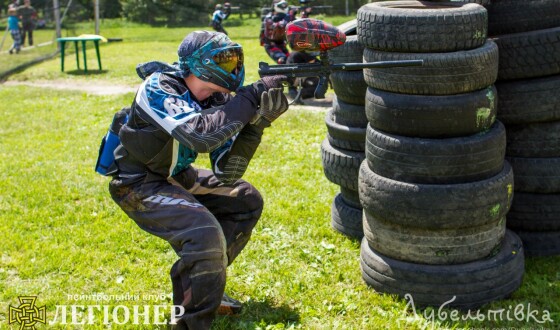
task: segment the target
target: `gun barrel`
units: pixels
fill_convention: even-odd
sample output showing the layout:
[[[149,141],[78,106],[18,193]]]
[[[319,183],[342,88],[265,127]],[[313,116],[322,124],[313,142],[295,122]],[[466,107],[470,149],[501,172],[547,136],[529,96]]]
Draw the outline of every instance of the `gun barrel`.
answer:
[[[398,67],[419,66],[423,66],[423,60],[398,60],[394,61],[383,61],[364,63],[339,63],[327,65],[320,63],[306,63],[271,65],[265,62],[260,62],[258,72],[261,77],[273,75],[285,75],[289,77],[294,77],[317,76],[322,75],[331,71],[355,71],[370,68],[385,68]]]
[[[285,75],[289,77],[307,76],[309,74],[315,74],[319,75],[325,68],[321,63],[289,64],[269,65],[264,62],[260,62],[258,72],[260,76],[277,75]]]
[[[368,68],[385,68],[398,67],[419,66],[423,66],[423,60],[397,60],[395,61],[383,61],[364,63],[339,63],[330,65],[329,68],[334,71],[349,71],[362,70]]]

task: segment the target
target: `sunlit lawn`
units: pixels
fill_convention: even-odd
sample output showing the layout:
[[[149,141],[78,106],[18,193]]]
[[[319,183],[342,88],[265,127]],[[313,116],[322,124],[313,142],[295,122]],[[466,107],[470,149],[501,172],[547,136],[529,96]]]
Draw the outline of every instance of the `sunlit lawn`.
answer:
[[[166,243],[138,229],[111,200],[107,190],[108,179],[93,172],[100,140],[114,112],[132,101],[133,93],[121,95],[92,95],[82,91],[63,91],[25,86],[0,86],[0,234],[0,329],[8,328],[9,305],[17,307],[19,295],[37,296],[37,304],[46,306],[48,320],[53,321],[57,305],[124,305],[132,309],[134,305],[169,305],[171,288],[168,271],[176,256]],[[541,326],[533,320],[515,321],[504,317],[500,320],[464,321],[437,320],[438,310],[406,312],[406,301],[378,293],[367,287],[361,277],[359,266],[359,243],[334,231],[330,224],[331,203],[339,188],[327,180],[322,172],[320,145],[326,134],[324,119],[326,108],[318,110],[294,108],[267,129],[262,143],[245,177],[261,191],[265,199],[265,210],[248,246],[228,271],[227,292],[246,303],[241,316],[218,318],[214,329],[394,329],[511,327],[527,329]],[[124,84],[134,86],[140,82],[134,71],[136,64],[150,60],[175,61],[178,43],[192,28],[158,28],[107,21],[100,32],[106,38],[123,38],[122,42],[102,44],[101,51],[104,71],[97,72],[93,49],[89,48],[90,74],[75,70],[72,56],[67,59],[67,72],[62,73],[58,56],[12,76],[11,81],[49,81],[109,85]],[[481,311],[510,310],[518,305],[539,311],[539,320],[544,310],[551,312],[554,323],[542,324],[544,328],[557,329],[560,321],[560,257],[526,259],[526,276],[522,286],[510,299],[489,304]],[[226,27],[232,38],[243,45],[246,56],[248,83],[257,80],[257,61],[269,61],[258,41],[259,19],[249,19],[239,26]],[[140,296],[140,300],[102,301],[75,300],[74,296],[90,296],[95,294]],[[98,313],[93,325],[58,325],[52,328],[104,329],[102,313]],[[112,325],[117,329],[162,328],[166,326]],[[351,18],[346,17],[326,18],[337,25]],[[77,28],[76,33],[92,33],[92,25]],[[197,162],[197,166],[208,167],[208,159],[203,156]],[[164,302],[148,298],[166,296]],[[10,56],[0,54],[2,63]],[[435,321],[430,318],[430,312],[435,312]],[[48,328],[39,324],[37,329]]]

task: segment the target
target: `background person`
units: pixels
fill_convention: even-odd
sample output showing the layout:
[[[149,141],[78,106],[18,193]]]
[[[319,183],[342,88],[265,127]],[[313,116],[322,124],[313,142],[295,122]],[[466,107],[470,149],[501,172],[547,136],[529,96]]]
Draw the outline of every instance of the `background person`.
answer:
[[[298,93],[297,87],[301,88],[301,93],[300,97],[294,104],[304,105],[305,103],[301,100],[314,97],[315,90],[319,82],[319,78],[315,77],[308,77],[304,78],[288,79],[289,84],[288,95],[292,101],[295,99]],[[302,63],[312,63],[319,62],[319,59],[314,54],[302,51],[292,51],[289,55],[287,59],[287,64]]]
[[[8,27],[11,36],[13,40],[13,43],[9,50],[9,54],[13,54],[14,50],[16,54],[20,52],[21,46],[21,41],[20,25],[16,7],[10,5],[8,9]]]
[[[150,62],[137,66],[137,71],[144,81],[139,88],[128,115],[128,120],[119,132],[120,144],[114,152],[116,167],[109,189],[113,199],[130,218],[142,229],[169,242],[179,257],[170,270],[174,305],[183,305],[186,313],[173,328],[178,329],[209,329],[217,311],[232,313],[240,311],[241,303],[224,295],[226,270],[249,241],[252,231],[262,212],[263,200],[256,188],[241,178],[261,141],[264,130],[289,107],[281,86],[284,76],[267,77],[241,88],[244,80],[243,52],[241,46],[233,42],[222,32],[195,31],[185,37],[178,49],[179,64],[171,65],[160,62]],[[209,153],[212,170],[198,169],[192,166],[199,153]]]
[[[271,59],[272,59],[278,64],[285,64],[290,53],[289,52],[285,38],[286,34],[285,29],[287,24],[295,19],[295,16],[289,14],[290,9],[286,0],[274,1],[272,5],[273,10],[263,18],[260,35],[260,42]]]
[[[300,5],[301,5],[299,9],[300,17],[301,18],[309,18],[312,12],[313,7],[308,4],[312,1],[308,0],[299,0]]]
[[[211,25],[214,29],[215,31],[223,33],[227,35],[227,33],[222,24],[224,20],[228,18],[231,13],[231,7],[229,2],[227,2],[223,5],[219,4],[216,4],[215,9],[215,10],[212,16]]]
[[[28,37],[28,45],[31,46],[33,45],[33,31],[35,28],[37,17],[37,11],[31,5],[31,0],[24,0],[24,5],[17,7],[17,13],[21,20],[22,25],[21,42],[22,47],[25,44],[26,36]]]

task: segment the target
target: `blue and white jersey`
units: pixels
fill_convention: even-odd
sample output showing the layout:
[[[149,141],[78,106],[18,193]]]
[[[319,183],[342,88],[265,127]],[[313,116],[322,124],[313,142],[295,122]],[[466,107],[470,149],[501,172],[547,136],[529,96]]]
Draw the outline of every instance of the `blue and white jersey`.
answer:
[[[227,18],[227,14],[221,11],[222,10],[217,10],[213,13],[212,17],[213,17],[212,19],[214,22],[221,23],[223,20]]]
[[[174,137],[173,156],[169,173],[170,177],[187,167],[196,160],[198,152],[210,152],[211,156],[218,157],[220,153],[226,152],[236,134],[243,124],[233,125],[230,130],[204,133],[200,134],[192,127],[186,123],[201,115],[202,107],[191,95],[187,88],[179,94],[174,90],[163,87],[160,80],[162,73],[156,72],[146,79],[140,88],[136,96],[136,103],[155,123],[166,131],[169,135]]]
[[[203,102],[198,101],[188,89],[183,78],[160,72],[155,72],[146,78],[137,92],[129,120],[120,130],[121,150],[117,148],[116,157],[121,176],[138,178],[144,174],[135,172],[146,172],[164,178],[173,176],[190,166],[196,159],[199,153],[209,153],[213,172],[226,183],[239,179],[247,167],[240,168],[239,163],[247,163],[252,155],[244,155],[250,149],[240,146],[234,149],[239,134],[254,115],[258,105],[255,93],[252,88],[238,90],[235,97],[220,93],[215,94]],[[241,145],[246,144],[248,139],[244,136]],[[260,143],[260,134],[254,149]]]
[[[162,88],[160,84],[160,78],[163,73],[157,72],[147,78],[140,87],[136,96],[136,104],[142,108],[146,114],[150,116],[155,121],[166,131],[170,134],[175,128],[196,116],[200,116],[201,106],[193,100],[189,91],[185,89],[182,94],[177,94],[176,91]]]

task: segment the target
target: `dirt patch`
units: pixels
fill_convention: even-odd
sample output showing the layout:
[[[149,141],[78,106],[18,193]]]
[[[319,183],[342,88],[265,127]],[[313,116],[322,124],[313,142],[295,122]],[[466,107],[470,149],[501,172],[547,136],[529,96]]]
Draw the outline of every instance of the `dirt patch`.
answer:
[[[22,85],[41,88],[48,88],[62,90],[73,90],[95,95],[112,95],[130,93],[135,93],[137,86],[119,85],[95,84],[83,82],[70,81],[60,81],[54,80],[52,81],[35,81],[31,82],[23,81],[7,81],[2,84],[6,86],[13,86]]]

